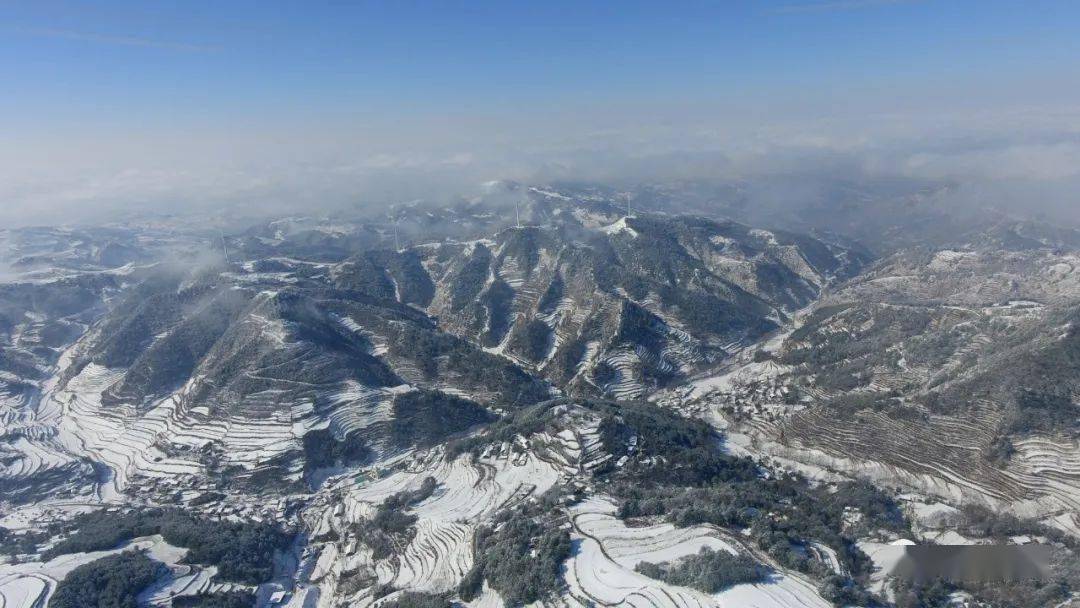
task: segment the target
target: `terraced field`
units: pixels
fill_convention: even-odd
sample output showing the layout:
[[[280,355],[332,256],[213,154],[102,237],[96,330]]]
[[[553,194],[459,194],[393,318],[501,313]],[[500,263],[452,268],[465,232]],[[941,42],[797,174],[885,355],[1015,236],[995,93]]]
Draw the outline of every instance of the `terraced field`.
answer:
[[[63,555],[43,563],[7,564],[0,572],[0,606],[7,608],[44,608],[59,581],[76,568],[104,557],[132,549],[145,550],[149,557],[166,565],[169,573],[158,581],[140,597],[140,602],[156,606],[169,606],[172,597],[230,589],[234,586],[211,583],[215,572],[177,563],[185,556],[186,550],[173,547],[157,536],[132,540],[113,550]]]
[[[857,249],[797,234],[693,217],[625,212],[599,193],[576,199],[549,189],[526,189],[526,217],[548,217],[543,225],[496,226],[489,234],[456,227],[450,237],[385,249],[387,228],[296,218],[209,240],[199,230],[172,236],[168,245],[133,235],[107,257],[97,235],[46,232],[23,244],[34,263],[0,291],[0,541],[11,555],[0,557],[0,608],[44,608],[58,581],[79,565],[126,548],[143,548],[169,568],[139,596],[139,605],[168,606],[174,597],[234,590],[254,591],[257,607],[328,608],[388,605],[408,592],[488,608],[518,596],[548,608],[602,606],[675,608],[828,606],[829,591],[888,593],[887,574],[866,565],[889,562],[911,532],[923,541],[949,539],[948,530],[908,526],[898,514],[940,509],[956,518],[960,505],[986,504],[1080,536],[1080,448],[1071,417],[1080,391],[1080,257],[1061,247],[972,243],[935,251],[901,250],[858,275],[867,261]],[[106,551],[42,558],[74,516],[100,507],[171,505],[212,520],[286,525],[293,545],[273,548],[273,574],[259,585],[224,583],[215,568],[181,563],[184,552],[156,537],[138,538]],[[767,576],[708,593],[642,564],[685,565],[704,549],[751,559]],[[795,519],[789,506],[809,496],[828,504],[838,487],[852,489],[864,503]],[[202,260],[206,242],[230,246],[231,258],[175,268],[161,259]],[[540,589],[516,590],[503,565],[545,563],[551,568],[518,574]],[[703,495],[735,505],[726,513],[683,502]],[[872,480],[887,491],[844,483],[854,477]],[[791,468],[810,475],[815,484],[785,475]]]
[[[684,388],[657,395],[657,401],[717,420],[750,438],[754,451],[814,470],[865,476],[889,487],[898,485],[956,503],[985,503],[1027,517],[1042,518],[1067,531],[1077,530],[1075,515],[1080,504],[1080,469],[1074,466],[1080,447],[1067,429],[1018,430],[1024,411],[1020,397],[1033,391],[1071,390],[1071,318],[1080,298],[1080,280],[1072,271],[1071,255],[1046,251],[1002,252],[974,248],[969,251],[946,250],[932,253],[903,253],[882,262],[798,316],[794,325],[754,350],[747,349],[724,373],[699,377]],[[1053,388],[1040,383],[1054,374],[1059,378]]]

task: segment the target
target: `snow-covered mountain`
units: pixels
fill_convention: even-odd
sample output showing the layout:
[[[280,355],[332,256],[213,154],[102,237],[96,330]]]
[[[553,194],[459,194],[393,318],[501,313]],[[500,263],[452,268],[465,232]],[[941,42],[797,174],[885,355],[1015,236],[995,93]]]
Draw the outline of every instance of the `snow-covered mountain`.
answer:
[[[840,238],[747,226],[728,219],[626,207],[646,199],[610,189],[492,183],[485,196],[448,207],[402,207],[386,218],[285,218],[231,231],[161,224],[76,230],[34,229],[3,232],[0,339],[0,555],[0,595],[5,607],[45,603],[72,571],[91,572],[123,549],[142,547],[168,571],[139,597],[142,604],[339,606],[487,605],[817,606],[899,602],[925,592],[887,576],[905,541],[936,542],[948,531],[974,543],[986,528],[1057,541],[1058,560],[1068,564],[1079,533],[1073,326],[1080,290],[1073,268],[1080,252],[1067,232],[1022,224],[983,226],[948,248],[903,248],[875,262],[863,247]],[[192,527],[236,537],[231,552],[206,548],[211,539],[178,531]],[[987,524],[985,506],[1022,518]],[[963,593],[1020,593],[998,587]]]

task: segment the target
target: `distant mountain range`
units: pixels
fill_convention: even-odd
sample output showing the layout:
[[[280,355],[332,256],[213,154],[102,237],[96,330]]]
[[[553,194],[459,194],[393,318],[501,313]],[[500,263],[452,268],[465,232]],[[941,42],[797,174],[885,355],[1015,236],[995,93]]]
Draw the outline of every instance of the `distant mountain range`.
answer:
[[[853,203],[850,220],[796,217],[752,227],[727,216],[779,219],[771,210],[740,207],[737,189],[706,190],[699,184],[654,185],[626,191],[590,185],[536,186],[494,181],[483,196],[448,206],[401,205],[381,217],[290,217],[235,230],[160,224],[0,231],[0,553],[14,556],[0,571],[0,599],[16,607],[44,600],[75,562],[91,565],[122,542],[150,542],[171,571],[152,603],[237,601],[311,606],[488,603],[816,606],[897,602],[931,593],[888,578],[889,559],[904,542],[945,542],[949,531],[973,542],[1001,531],[1056,541],[1061,563],[1074,561],[1080,509],[1080,347],[1080,236],[1070,229],[999,218],[934,220],[937,211],[883,219],[910,191],[873,209]],[[171,551],[205,542],[167,531],[190,517],[238,522],[238,542],[277,542],[230,558],[193,549],[187,567]],[[80,513],[107,505],[132,522],[107,531]],[[268,577],[260,585],[225,578],[232,562]],[[950,590],[999,599],[1019,590],[1007,587]],[[1044,593],[1047,607],[1069,597],[1070,573],[1057,593]],[[98,547],[56,558],[55,543],[62,547]],[[990,523],[983,508],[1010,515]]]

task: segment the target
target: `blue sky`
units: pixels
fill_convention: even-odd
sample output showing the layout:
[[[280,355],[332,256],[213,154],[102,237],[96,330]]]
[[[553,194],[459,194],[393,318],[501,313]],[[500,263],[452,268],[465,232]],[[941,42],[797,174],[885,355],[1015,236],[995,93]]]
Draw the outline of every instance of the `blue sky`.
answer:
[[[0,7],[0,73],[5,83],[4,108],[29,122],[154,119],[206,121],[253,113],[441,110],[448,105],[478,112],[507,103],[535,106],[552,103],[710,100],[735,94],[751,97],[799,93],[806,88],[921,89],[957,78],[974,82],[1001,77],[1053,78],[1080,67],[1080,4],[1066,1],[924,1],[826,0],[818,2],[360,2],[356,3],[254,2],[52,2],[45,0]]]
[[[257,167],[284,166],[470,165],[472,172],[529,172],[529,163],[552,163],[543,150],[561,150],[564,165],[581,155],[566,150],[703,147],[738,138],[744,146],[790,133],[792,142],[846,142],[929,136],[958,117],[986,116],[986,124],[956,129],[949,137],[1021,137],[1038,131],[1040,137],[1073,131],[1080,90],[1080,3],[1067,1],[825,0],[694,2],[152,2],[37,2],[0,3],[0,128],[9,135],[0,144],[0,160],[15,160],[8,198],[48,204],[48,175],[58,157],[86,176],[183,169],[188,177],[207,179],[200,163],[227,161],[258,182]],[[517,153],[514,165],[482,164],[477,159],[508,156]],[[878,115],[892,121],[889,133],[877,133]],[[986,135],[987,124],[1009,132]]]

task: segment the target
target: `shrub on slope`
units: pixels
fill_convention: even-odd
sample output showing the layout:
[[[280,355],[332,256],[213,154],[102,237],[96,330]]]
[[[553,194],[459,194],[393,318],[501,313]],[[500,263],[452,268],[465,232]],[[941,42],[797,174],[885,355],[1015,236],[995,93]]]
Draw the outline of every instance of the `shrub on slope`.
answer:
[[[700,485],[720,481],[747,481],[757,478],[758,468],[750,459],[731,456],[720,450],[722,437],[705,422],[684,418],[675,413],[645,404],[624,404],[616,409],[609,408],[599,427],[604,449],[615,456],[630,453],[634,456],[619,473],[645,481],[676,485]]]
[[[378,508],[374,517],[359,524],[353,524],[353,530],[362,541],[372,549],[372,558],[377,560],[386,558],[394,554],[397,548],[406,546],[415,537],[417,516],[407,512],[411,506],[424,500],[431,496],[438,484],[433,477],[426,477],[418,490],[398,492],[386,499]]]
[[[137,608],[137,595],[165,572],[164,566],[146,556],[143,552],[130,551],[116,555],[108,556],[75,568],[59,583],[49,602],[49,608]]]
[[[694,588],[710,594],[717,593],[735,585],[762,581],[767,573],[765,567],[745,555],[734,555],[722,550],[717,552],[704,546],[697,554],[688,556],[674,563],[662,563],[640,562],[634,570],[649,577],[671,584]]]
[[[477,535],[475,543],[477,548],[474,566],[459,585],[459,593],[464,601],[471,601],[477,594],[484,580],[499,593],[508,606],[526,605],[545,599],[559,590],[563,586],[562,564],[569,556],[572,548],[568,531],[545,522],[538,521],[536,515],[523,511],[514,511],[496,530],[482,529]]]
[[[221,592],[207,593],[191,596],[182,596],[174,598],[171,603],[172,608],[252,608],[255,604],[256,599],[254,594],[246,591],[225,591]]]
[[[393,404],[394,419],[391,425],[391,437],[395,444],[402,447],[411,445],[428,446],[438,443],[453,434],[466,430],[475,425],[493,421],[496,417],[485,409],[472,401],[437,391],[421,390],[400,395],[395,398]]]
[[[357,433],[351,433],[339,440],[327,429],[308,431],[303,437],[302,442],[304,454],[304,464],[305,474],[309,474],[316,469],[340,464],[345,465],[351,465],[365,462],[371,455],[371,450]]]
[[[383,604],[383,608],[449,608],[454,605],[449,601],[443,595],[417,592],[406,591],[393,600]]]
[[[147,509],[120,513],[98,511],[79,515],[67,526],[73,533],[43,554],[45,560],[63,554],[111,549],[126,541],[136,537],[159,534],[170,544],[190,549],[184,562],[218,566],[219,576],[226,580],[257,585],[272,575],[274,552],[287,546],[291,539],[288,534],[269,524],[212,520],[199,518],[174,509]]]
[[[427,381],[435,382],[444,377],[451,377],[465,386],[493,393],[501,405],[511,408],[529,405],[551,398],[551,390],[547,385],[504,358],[487,352],[461,338],[429,329],[408,325],[400,325],[388,334],[390,355],[411,361],[421,372]]]

